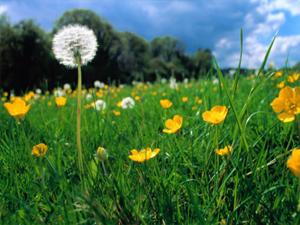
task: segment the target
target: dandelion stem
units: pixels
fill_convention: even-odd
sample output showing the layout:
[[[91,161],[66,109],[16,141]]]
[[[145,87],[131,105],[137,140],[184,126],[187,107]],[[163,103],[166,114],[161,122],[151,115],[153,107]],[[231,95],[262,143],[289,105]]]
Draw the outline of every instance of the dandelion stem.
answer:
[[[107,177],[108,175],[105,165],[103,160],[101,160],[101,165],[105,176]]]
[[[298,185],[298,203],[297,210],[299,214],[300,212],[300,180],[299,178]]]
[[[80,56],[77,56],[76,59],[78,67],[78,78],[77,97],[77,127],[76,134],[78,157],[78,165],[80,176],[81,181],[83,181],[84,168],[83,167],[83,158],[81,140],[81,130],[80,132],[81,124],[81,103],[82,81],[81,62]]]

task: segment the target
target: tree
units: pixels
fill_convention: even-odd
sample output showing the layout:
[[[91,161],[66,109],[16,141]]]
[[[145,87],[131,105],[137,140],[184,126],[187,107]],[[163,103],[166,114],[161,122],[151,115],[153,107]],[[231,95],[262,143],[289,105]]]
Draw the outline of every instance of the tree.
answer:
[[[19,90],[32,88],[34,84],[40,84],[47,78],[52,76],[49,69],[51,47],[49,38],[48,38],[46,33],[41,29],[31,20],[24,20],[13,26],[8,24],[2,20],[0,27],[0,50],[1,64],[0,66],[1,82],[4,88],[12,88]]]
[[[158,37],[152,40],[151,43],[151,49],[152,57],[156,58],[161,61],[159,65],[163,65],[160,71],[164,71],[164,74],[160,74],[161,77],[165,77],[168,78],[171,76],[173,76],[179,79],[182,79],[185,73],[187,72],[184,65],[182,60],[186,58],[185,54],[184,53],[184,47],[183,43],[176,39],[168,36],[164,37]],[[157,70],[152,72],[157,73]]]
[[[151,52],[153,57],[159,57],[162,61],[166,62],[170,62],[177,58],[179,57],[177,56],[184,54],[184,45],[178,40],[174,38],[167,36],[163,37],[158,37],[152,40],[151,43]]]
[[[192,56],[193,63],[193,67],[192,72],[193,76],[198,77],[203,74],[205,74],[208,72],[212,65],[212,54],[210,50],[208,49],[198,49],[196,53]]]
[[[121,38],[121,42],[122,46],[119,53],[117,61],[118,61],[118,65],[123,75],[127,77],[121,77],[121,80],[130,81],[134,78],[138,79],[144,79],[143,75],[146,73],[150,56],[149,51],[149,45],[144,39],[139,37],[132,33],[128,32],[124,32],[119,34]],[[131,80],[127,78],[132,77]]]

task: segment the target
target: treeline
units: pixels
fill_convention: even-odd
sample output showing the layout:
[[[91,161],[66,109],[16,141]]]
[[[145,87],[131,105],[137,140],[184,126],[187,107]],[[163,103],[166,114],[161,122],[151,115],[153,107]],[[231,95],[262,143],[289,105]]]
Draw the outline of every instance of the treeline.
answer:
[[[17,91],[34,88],[43,84],[47,89],[66,82],[71,83],[76,83],[76,77],[74,71],[67,69],[56,61],[52,52],[52,37],[60,28],[66,25],[75,23],[85,25],[94,31],[97,37],[99,45],[96,57],[88,66],[84,67],[84,84],[91,85],[94,80],[99,80],[105,82],[127,83],[133,80],[153,81],[159,78],[168,78],[172,75],[178,79],[191,78],[198,78],[201,74],[205,74],[211,68],[212,54],[209,49],[200,49],[191,55],[186,53],[184,44],[175,38],[167,36],[155,38],[149,42],[140,37],[135,34],[128,32],[118,32],[111,25],[96,14],[89,10],[78,9],[65,12],[56,22],[51,32],[46,32],[41,28],[32,20],[24,20],[12,25],[6,16],[0,16],[0,88],[5,90],[14,89]]]

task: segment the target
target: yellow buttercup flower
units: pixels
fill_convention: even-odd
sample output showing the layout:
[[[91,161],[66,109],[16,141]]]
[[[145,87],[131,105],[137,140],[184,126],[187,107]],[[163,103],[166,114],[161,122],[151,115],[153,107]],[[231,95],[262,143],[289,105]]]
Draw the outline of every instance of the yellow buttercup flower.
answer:
[[[120,101],[116,103],[117,107],[121,108],[122,106],[122,101]]]
[[[288,82],[293,83],[297,81],[299,79],[300,75],[299,73],[294,73],[290,75],[289,75],[287,79]]]
[[[136,101],[140,101],[141,99],[141,97],[136,95],[134,98]]]
[[[175,133],[182,127],[183,117],[179,115],[176,115],[172,118],[174,119],[168,119],[165,123],[165,125],[166,129],[163,129],[163,132],[166,133],[171,134]]]
[[[272,101],[271,105],[274,111],[274,112],[278,113],[278,119],[284,122],[290,122],[295,120],[295,115],[300,113],[300,87],[292,88],[288,86],[280,90],[279,95],[279,96]]]
[[[67,99],[66,97],[60,96],[62,97],[57,97],[55,98],[55,102],[58,107],[61,107],[66,105]]]
[[[215,124],[215,125],[220,123],[224,121],[227,115],[228,111],[227,107],[225,106],[221,106],[217,105],[219,106],[214,106],[211,110],[207,111],[205,111],[202,115],[203,120],[209,123]]]
[[[182,97],[182,102],[188,102],[188,97],[184,96],[186,97]]]
[[[30,109],[30,105],[26,105],[26,102],[20,98],[19,97],[15,97],[12,103],[4,103],[4,106],[10,115],[17,119],[21,119],[25,117],[25,116],[29,110]]]
[[[113,110],[113,114],[116,116],[120,116],[121,114],[121,112],[119,111]]]
[[[292,150],[292,154],[291,155],[287,161],[287,166],[295,176],[300,177],[300,148],[296,148]]]
[[[281,89],[285,87],[285,82],[283,81],[277,84],[277,88]]]
[[[27,102],[31,100],[35,95],[33,91],[31,91],[24,96],[24,100]]]
[[[152,152],[152,149],[148,147],[149,148],[143,149],[139,151],[135,149],[131,150],[131,155],[129,155],[129,158],[133,161],[141,163],[150,159],[156,156],[160,151],[160,149],[159,148],[155,148]]]
[[[278,78],[282,76],[283,74],[283,72],[281,71],[276,71],[274,75],[275,78]]]
[[[160,104],[162,108],[166,109],[170,108],[173,104],[170,100],[166,99],[162,99],[161,101],[160,99]]]
[[[96,96],[100,98],[102,98],[104,96],[104,92],[102,90],[98,90],[100,91],[96,92]]]
[[[199,105],[203,103],[203,100],[202,99],[198,99],[197,101],[197,105],[198,103]]]
[[[216,148],[215,153],[221,156],[227,155],[231,154],[232,150],[232,146],[228,145],[229,146],[226,146],[222,149],[217,149]]]
[[[33,145],[32,151],[32,155],[34,155],[36,157],[40,157],[44,156],[47,152],[48,150],[48,146],[43,143],[39,143],[41,144],[38,144],[34,146]]]

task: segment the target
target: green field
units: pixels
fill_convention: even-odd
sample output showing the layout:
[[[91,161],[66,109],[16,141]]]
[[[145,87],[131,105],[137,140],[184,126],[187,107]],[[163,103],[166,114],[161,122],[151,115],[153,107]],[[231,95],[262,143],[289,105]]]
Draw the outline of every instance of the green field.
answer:
[[[269,71],[260,76],[252,75],[240,77],[236,91],[234,87],[234,80],[229,79],[205,78],[177,84],[177,89],[170,88],[168,83],[157,82],[152,84],[140,83],[123,87],[107,86],[100,90],[95,88],[84,91],[82,109],[82,123],[81,132],[84,157],[84,170],[81,180],[77,165],[76,134],[76,93],[68,93],[66,106],[56,107],[54,94],[42,92],[26,102],[31,105],[29,111],[21,121],[11,117],[4,107],[0,107],[0,214],[1,224],[296,224],[300,224],[300,215],[297,209],[300,192],[300,180],[287,168],[287,161],[293,148],[299,147],[299,120],[287,123],[280,121],[270,105],[279,93],[278,82],[288,79],[289,71],[285,71],[282,77],[274,78],[274,71]],[[202,113],[217,105],[227,106],[228,113],[223,123],[215,125],[205,122],[202,117]],[[147,147],[159,148],[160,152],[154,157],[142,163],[132,161],[129,157],[131,149],[143,149]],[[163,132],[165,121],[178,114],[184,118],[182,126],[176,133],[168,134]],[[40,143],[45,143],[48,147],[47,153],[41,157],[32,156],[32,147]],[[125,109],[117,106],[118,102],[129,96],[136,100],[133,108]],[[88,106],[97,99],[106,101],[106,109],[100,110]],[[232,146],[232,153],[222,156],[215,153],[216,149],[223,148],[228,145]],[[168,109],[161,108],[160,99],[168,99],[174,104]],[[106,155],[97,158],[96,151],[99,146],[105,147]],[[290,83],[286,80],[286,86],[297,87],[298,81]],[[91,93],[92,99],[86,100],[87,93]],[[4,96],[1,101],[6,102],[8,97]],[[119,111],[121,115],[115,115],[113,111]]]

